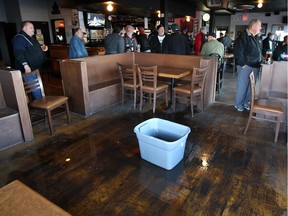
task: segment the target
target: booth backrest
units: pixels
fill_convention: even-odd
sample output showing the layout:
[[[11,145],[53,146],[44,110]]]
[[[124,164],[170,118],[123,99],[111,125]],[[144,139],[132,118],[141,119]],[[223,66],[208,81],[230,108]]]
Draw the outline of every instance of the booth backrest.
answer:
[[[179,68],[185,68],[183,69],[191,68],[191,70],[195,67],[199,67],[200,63],[201,56],[183,55],[162,54],[150,53],[135,53],[135,63],[140,65],[147,66],[155,65]]]
[[[89,86],[90,86],[104,82],[114,79],[118,79],[119,83],[120,81],[120,77],[118,69],[117,62],[118,62],[124,65],[132,65],[133,63],[133,53],[125,53],[121,54],[106,55],[98,56],[93,56],[85,58],[88,74],[88,80]]]

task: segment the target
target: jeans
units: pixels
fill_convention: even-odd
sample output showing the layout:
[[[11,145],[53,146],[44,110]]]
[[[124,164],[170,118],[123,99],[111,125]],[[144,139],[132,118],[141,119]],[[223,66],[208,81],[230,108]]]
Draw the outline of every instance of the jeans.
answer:
[[[33,90],[32,95],[34,99],[38,99],[42,98],[41,90],[39,89],[38,89],[34,91]],[[33,75],[27,76],[24,77],[24,81],[26,82],[34,79],[38,77],[34,74]]]
[[[255,79],[255,83],[259,76],[259,74],[260,68],[254,68],[247,65],[243,68],[241,66],[237,65],[237,72],[238,76],[237,87],[236,101],[235,106],[240,109],[243,108],[248,105],[249,106],[251,98],[250,80],[249,76],[252,71],[254,72]]]

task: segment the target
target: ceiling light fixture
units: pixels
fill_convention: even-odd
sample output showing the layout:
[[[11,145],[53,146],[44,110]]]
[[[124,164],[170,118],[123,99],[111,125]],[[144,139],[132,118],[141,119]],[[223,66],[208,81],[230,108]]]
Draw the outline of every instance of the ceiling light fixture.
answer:
[[[208,13],[204,13],[202,19],[206,22],[210,20],[210,15]]]
[[[107,9],[109,12],[113,11],[113,5],[112,4],[108,4],[107,7]]]
[[[257,7],[260,8],[264,7],[263,6],[263,3],[261,2],[259,3],[258,3]]]
[[[191,19],[190,16],[186,16],[186,22],[190,22]]]

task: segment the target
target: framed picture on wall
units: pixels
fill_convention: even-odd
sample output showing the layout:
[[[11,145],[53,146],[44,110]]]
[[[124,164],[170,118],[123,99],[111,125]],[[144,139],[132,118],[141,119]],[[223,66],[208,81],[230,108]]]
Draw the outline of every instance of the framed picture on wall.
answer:
[[[261,30],[262,36],[266,36],[267,32],[267,23],[262,23],[261,26]]]

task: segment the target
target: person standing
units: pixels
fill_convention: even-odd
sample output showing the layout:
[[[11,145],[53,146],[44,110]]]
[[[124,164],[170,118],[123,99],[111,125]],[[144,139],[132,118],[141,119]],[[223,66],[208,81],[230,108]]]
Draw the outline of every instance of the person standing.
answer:
[[[126,32],[124,36],[125,47],[125,51],[128,52],[133,52],[137,51],[137,44],[138,46],[137,40],[134,34],[134,27],[130,25],[127,25],[126,28]]]
[[[248,27],[237,39],[235,45],[234,52],[234,56],[236,61],[238,77],[237,86],[237,90],[235,108],[241,112],[245,109],[250,111],[250,102],[251,94],[249,78],[250,73],[253,71],[255,76],[255,80],[257,80],[259,75],[260,66],[262,59],[262,55],[261,51],[262,43],[260,35],[261,25],[261,21],[258,19],[252,19],[249,23]]]
[[[45,53],[48,49],[46,45],[41,46],[34,36],[34,25],[29,21],[25,21],[21,23],[22,30],[12,39],[13,48],[15,60],[15,69],[19,70],[23,73],[29,73],[35,70],[40,69],[45,63]],[[41,90],[37,90],[32,92],[34,99],[38,99],[42,97]],[[25,81],[29,81],[35,79],[37,75],[31,75],[24,78]]]
[[[223,37],[221,42],[223,43],[224,47],[224,48],[228,54],[230,52],[230,48],[233,41],[230,36],[230,33],[228,32],[226,32],[224,37]]]
[[[183,35],[179,33],[179,31],[178,24],[174,23],[171,26],[172,33],[169,37],[167,43],[167,53],[165,50],[165,53],[172,54],[188,55],[192,53],[191,52],[189,44],[187,38]]]
[[[157,35],[156,33],[151,36],[149,42],[149,46],[152,53],[161,53],[167,49],[167,40],[168,36],[165,32],[165,29],[163,25],[161,24],[157,26]]]
[[[206,30],[203,26],[200,30],[200,32],[196,35],[194,45],[194,50],[195,54],[200,55],[203,44],[206,42]]]
[[[138,27],[139,33],[136,37],[137,39],[138,45],[140,45],[140,51],[143,52],[150,52],[149,49],[149,45],[147,35],[145,33],[145,29],[142,27]]]
[[[106,37],[104,40],[104,42],[105,54],[109,54],[124,53],[125,51],[125,46],[123,37],[120,36],[120,34],[121,28],[116,25],[113,28],[113,33],[106,36]]]
[[[283,40],[283,42],[278,45],[275,49],[273,53],[273,56],[272,57],[274,61],[288,61],[288,35],[286,35]]]
[[[270,52],[273,53],[276,43],[275,45],[274,34],[271,32],[269,32],[267,36],[263,41],[262,46],[262,55],[265,56],[266,56],[266,52],[268,51],[272,51]]]
[[[78,58],[87,57],[88,55],[87,49],[86,49],[84,41],[84,34],[81,28],[76,28],[74,32],[75,32],[73,37],[71,38],[69,48],[69,58]]]

